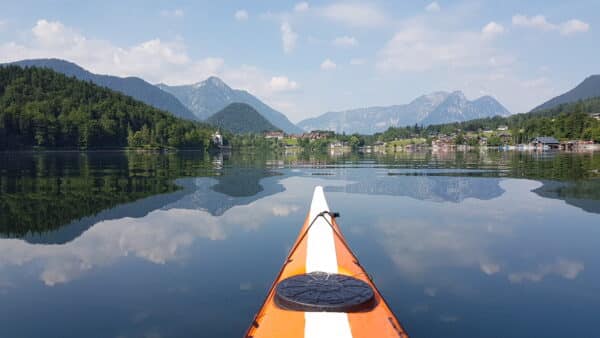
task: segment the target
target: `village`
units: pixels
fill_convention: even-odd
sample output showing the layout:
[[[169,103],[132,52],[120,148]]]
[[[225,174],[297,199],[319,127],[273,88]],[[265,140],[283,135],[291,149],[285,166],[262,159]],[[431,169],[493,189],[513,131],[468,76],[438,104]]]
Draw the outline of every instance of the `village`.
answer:
[[[349,137],[357,137],[359,141],[352,142],[348,140],[349,136],[336,134],[332,131],[313,131],[301,134],[287,135],[279,131],[266,132],[263,138],[277,141],[282,144],[287,153],[301,151],[302,145],[318,141],[325,144],[327,152],[333,155],[357,151],[361,153],[383,153],[429,151],[439,152],[464,151],[475,149],[493,149],[503,151],[511,150],[524,151],[600,151],[600,145],[590,140],[575,139],[571,140],[559,140],[555,137],[542,135],[534,137],[526,143],[515,143],[516,138],[506,126],[500,126],[495,130],[482,130],[478,132],[468,132],[464,133],[458,132],[446,134],[441,133],[428,135],[426,138],[419,135],[413,135],[409,138],[396,138],[392,140],[384,141],[374,137],[353,135]]]

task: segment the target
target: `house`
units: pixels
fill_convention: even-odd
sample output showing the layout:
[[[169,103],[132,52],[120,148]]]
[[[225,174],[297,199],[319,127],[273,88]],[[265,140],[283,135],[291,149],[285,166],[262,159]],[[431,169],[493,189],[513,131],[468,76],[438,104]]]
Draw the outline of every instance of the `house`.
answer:
[[[386,151],[385,146],[386,148],[386,143],[379,141],[378,141],[373,144],[373,151],[376,152],[382,153]]]
[[[508,130],[508,126],[504,125],[499,125],[501,126],[498,126],[497,130],[500,131],[506,131]]]
[[[433,140],[432,143],[433,150],[436,150],[441,149],[445,150],[454,146],[454,140],[452,137],[446,136],[442,136],[437,139]]]
[[[502,143],[506,144],[510,143],[512,139],[512,135],[509,133],[500,133],[500,134],[496,136],[498,136],[502,142]]]
[[[600,113],[594,113],[590,115],[591,117],[596,119],[599,120],[600,120]]]
[[[223,138],[219,131],[217,130],[212,136],[212,140],[213,144],[214,144],[219,147],[223,146]]]
[[[560,143],[556,138],[552,137],[542,136],[543,137],[538,137],[534,138],[531,142],[532,145],[538,148],[546,148],[555,149],[559,148],[560,144]]]
[[[371,146],[363,146],[358,148],[358,151],[362,153],[372,153],[373,151],[373,147]]]
[[[312,131],[309,133],[304,133],[301,138],[306,138],[311,140],[326,139],[334,136],[335,133],[332,131]]]
[[[264,136],[265,139],[275,139],[282,140],[284,137],[284,133],[280,131],[268,131],[270,132],[266,132]]]

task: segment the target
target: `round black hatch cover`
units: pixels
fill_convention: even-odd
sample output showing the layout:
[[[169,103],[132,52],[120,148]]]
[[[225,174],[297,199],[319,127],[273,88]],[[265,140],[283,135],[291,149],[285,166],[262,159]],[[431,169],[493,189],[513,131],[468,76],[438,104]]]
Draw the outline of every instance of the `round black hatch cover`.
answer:
[[[373,290],[370,285],[360,280],[353,277],[339,274],[333,274],[322,272],[311,272],[311,273],[293,276],[278,283],[276,287],[275,301],[281,308],[289,310],[312,312],[352,312],[365,311],[371,309],[375,304],[375,299]]]

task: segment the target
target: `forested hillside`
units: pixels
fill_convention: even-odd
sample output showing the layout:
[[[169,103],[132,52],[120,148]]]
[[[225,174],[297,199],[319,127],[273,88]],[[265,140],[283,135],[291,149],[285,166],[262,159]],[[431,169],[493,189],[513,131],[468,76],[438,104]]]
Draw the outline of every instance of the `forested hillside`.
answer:
[[[74,77],[80,80],[88,82],[89,81],[97,85],[116,91],[161,110],[169,112],[178,117],[193,120],[198,120],[195,115],[172,95],[147,82],[140,78],[136,77],[122,77],[107,75],[95,74],[74,63],[65,60],[55,59],[31,59],[10,63],[23,67],[29,67],[48,68],[69,77]]]
[[[583,100],[596,97],[600,97],[600,75],[593,75],[588,77],[582,82],[574,88],[569,91],[550,100],[533,109],[533,111],[538,111],[556,107],[562,104],[566,104]]]
[[[261,134],[266,131],[274,131],[278,129],[259,113],[250,105],[243,103],[232,103],[227,106],[207,119],[208,122],[225,130],[238,134],[256,133]]]
[[[0,70],[0,149],[16,149],[36,147],[53,148],[77,148],[81,149],[127,147],[143,148],[182,147],[204,148],[208,147],[212,130],[209,125],[180,119],[170,114],[147,105],[117,92],[43,68],[23,68],[15,66],[2,66]]]

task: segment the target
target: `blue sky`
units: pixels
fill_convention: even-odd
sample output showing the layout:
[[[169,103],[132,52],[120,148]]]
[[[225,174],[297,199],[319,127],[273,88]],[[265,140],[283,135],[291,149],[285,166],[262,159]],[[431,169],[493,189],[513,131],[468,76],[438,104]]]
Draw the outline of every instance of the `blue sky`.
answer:
[[[182,84],[195,83],[211,75],[219,76],[233,87],[246,89],[289,116],[293,122],[331,110],[406,103],[420,95],[440,90],[463,90],[469,99],[491,94],[513,112],[525,112],[541,102],[574,86],[587,76],[600,72],[600,37],[597,32],[600,15],[600,1],[373,1],[313,1],[225,1],[53,1],[3,0],[0,15],[0,63],[26,58],[55,57],[73,61],[94,72],[124,76],[139,76],[153,83]]]

